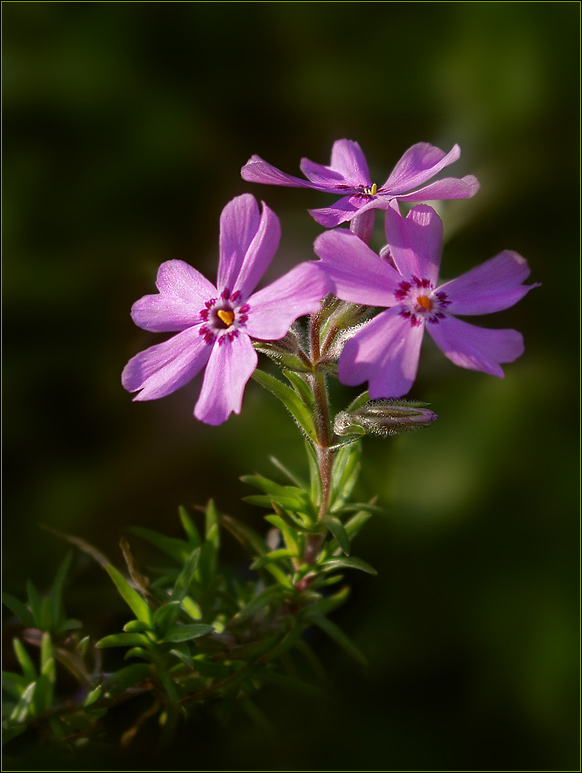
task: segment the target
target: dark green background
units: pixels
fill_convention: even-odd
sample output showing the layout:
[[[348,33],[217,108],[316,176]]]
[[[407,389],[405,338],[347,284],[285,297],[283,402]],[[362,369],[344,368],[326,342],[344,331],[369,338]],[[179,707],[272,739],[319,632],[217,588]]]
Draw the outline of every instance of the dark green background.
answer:
[[[448,279],[508,248],[526,256],[539,287],[515,308],[483,321],[488,326],[519,328],[526,337],[526,354],[507,368],[505,381],[456,368],[428,344],[411,397],[430,401],[440,418],[428,431],[365,444],[361,496],[378,494],[389,515],[372,519],[356,543],[356,553],[379,568],[379,577],[353,576],[353,596],[335,617],[370,659],[364,672],[323,639],[313,642],[329,668],[329,699],[320,702],[268,692],[258,701],[281,735],[255,728],[241,713],[225,729],[204,717],[184,730],[168,762],[140,755],[141,738],[128,753],[111,751],[107,762],[117,769],[314,769],[575,769],[578,763],[577,341],[580,292],[578,263],[579,3],[3,3],[4,173],[4,540],[7,590],[20,594],[27,575],[46,588],[66,550],[62,542],[39,528],[40,523],[87,538],[121,565],[118,541],[134,523],[177,534],[176,506],[216,498],[219,508],[260,525],[261,512],[238,502],[248,492],[237,476],[253,471],[270,474],[269,453],[298,468],[303,464],[301,443],[282,409],[254,383],[247,388],[242,414],[216,429],[199,424],[191,417],[198,386],[194,383],[162,401],[134,404],[119,383],[126,359],[157,340],[132,324],[128,310],[139,296],[153,291],[156,268],[165,259],[184,259],[215,279],[219,213],[232,197],[249,190],[274,208],[281,220],[284,238],[270,277],[311,256],[311,243],[321,229],[304,211],[332,200],[320,193],[246,184],[238,171],[253,152],[293,174],[303,156],[327,164],[334,139],[359,140],[376,182],[381,184],[405,149],[421,140],[448,150],[457,141],[464,152],[451,174],[477,174],[483,186],[475,199],[441,206],[447,240],[442,274]],[[120,606],[100,571],[77,559],[68,611],[84,618],[95,635],[106,634]],[[225,558],[235,564],[244,558],[227,541]],[[354,392],[337,390],[338,410]],[[95,757],[71,764],[92,766]]]

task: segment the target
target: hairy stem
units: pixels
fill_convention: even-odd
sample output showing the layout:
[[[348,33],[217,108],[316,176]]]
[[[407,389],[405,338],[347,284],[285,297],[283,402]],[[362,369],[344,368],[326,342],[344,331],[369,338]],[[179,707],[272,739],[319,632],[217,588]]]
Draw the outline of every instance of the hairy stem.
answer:
[[[311,317],[310,342],[310,349],[311,361],[314,371],[311,377],[311,386],[315,404],[315,414],[314,419],[317,435],[316,453],[322,490],[319,514],[320,519],[327,514],[331,489],[331,476],[334,456],[335,452],[331,449],[333,433],[331,423],[328,395],[325,374],[317,371],[316,367],[321,355],[320,342],[320,336],[321,316],[316,313]]]

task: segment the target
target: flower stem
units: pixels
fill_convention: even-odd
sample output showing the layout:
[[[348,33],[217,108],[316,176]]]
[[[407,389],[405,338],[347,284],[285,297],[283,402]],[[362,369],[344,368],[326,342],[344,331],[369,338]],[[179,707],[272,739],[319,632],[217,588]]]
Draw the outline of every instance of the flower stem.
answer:
[[[335,451],[331,448],[333,434],[331,422],[328,396],[325,374],[315,369],[321,357],[320,340],[320,334],[321,318],[318,312],[311,316],[310,339],[310,349],[311,361],[314,371],[311,377],[311,386],[315,404],[314,420],[317,436],[316,453],[321,483],[321,497],[319,513],[320,519],[327,514],[331,490],[331,476]]]

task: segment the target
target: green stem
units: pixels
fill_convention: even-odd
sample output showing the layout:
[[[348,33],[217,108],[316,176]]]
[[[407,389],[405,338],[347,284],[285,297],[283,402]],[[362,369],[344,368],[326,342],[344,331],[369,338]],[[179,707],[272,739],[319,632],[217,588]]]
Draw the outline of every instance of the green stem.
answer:
[[[331,477],[335,451],[331,449],[333,433],[331,423],[329,403],[325,375],[315,369],[321,357],[320,340],[320,333],[321,319],[320,314],[316,313],[311,317],[310,342],[310,349],[311,361],[314,371],[310,378],[312,391],[315,403],[314,422],[316,430],[316,453],[322,489],[319,515],[320,519],[327,514],[331,492]]]

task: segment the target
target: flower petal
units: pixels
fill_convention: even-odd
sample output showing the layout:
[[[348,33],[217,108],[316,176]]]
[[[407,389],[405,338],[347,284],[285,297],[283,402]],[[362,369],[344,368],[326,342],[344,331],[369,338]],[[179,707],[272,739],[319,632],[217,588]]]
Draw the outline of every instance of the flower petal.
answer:
[[[251,182],[284,186],[291,187],[302,187],[319,190],[327,190],[327,185],[318,185],[285,173],[281,171],[265,161],[257,155],[253,155],[241,170],[241,175],[244,180]]]
[[[436,285],[438,278],[442,250],[443,236],[443,225],[437,214],[432,208],[425,205],[419,205],[410,210],[406,218],[402,218],[398,211],[392,207],[388,208],[386,214],[385,229],[387,241],[391,249],[392,257],[397,268],[406,279],[413,277],[426,278]]]
[[[198,325],[182,332],[162,343],[148,348],[131,359],[124,368],[122,375],[122,385],[130,392],[141,390],[134,400],[141,401],[160,398],[175,391],[193,379],[206,363],[211,353],[211,346],[205,342],[204,337],[200,335]]]
[[[442,285],[439,290],[445,291],[449,302],[447,313],[468,315],[492,313],[511,307],[525,296],[537,284],[525,286],[521,283],[529,276],[530,270],[526,260],[515,251],[505,251],[457,278]]]
[[[230,291],[239,291],[244,298],[248,298],[270,264],[278,248],[281,235],[279,219],[271,209],[262,202],[262,211],[258,227],[248,247],[238,274],[229,287]]]
[[[314,251],[320,257],[322,267],[333,284],[333,292],[339,298],[345,301],[373,306],[389,306],[395,303],[394,292],[403,278],[389,263],[374,252],[355,234],[345,229],[336,229],[322,234],[315,240]]]
[[[322,226],[328,228],[333,228],[345,222],[351,221],[353,217],[359,213],[360,208],[353,204],[353,196],[351,194],[343,197],[328,207],[308,210],[312,217]]]
[[[381,188],[381,192],[393,195],[407,192],[426,182],[445,167],[456,161],[460,156],[460,149],[457,143],[447,155],[440,149],[427,143],[417,143],[407,150],[395,166],[390,176]]]
[[[309,180],[318,185],[326,186],[326,190],[341,192],[345,191],[346,187],[358,188],[362,186],[369,187],[371,184],[367,161],[358,143],[354,141],[344,139],[335,142],[332,149],[330,166],[324,166],[303,158],[300,165],[302,171]]]
[[[217,296],[217,290],[200,272],[182,261],[172,260],[164,263],[159,267],[156,284],[160,292],[156,295],[145,295],[132,306],[131,315],[135,324],[144,329],[155,332],[169,332],[180,331],[200,322],[199,313],[207,300]]]
[[[284,337],[292,323],[299,317],[319,310],[321,299],[333,290],[324,272],[315,261],[299,265],[267,287],[252,295],[248,301],[249,306],[248,319],[245,330],[251,337],[262,340],[277,340]]]
[[[441,200],[469,198],[476,194],[480,187],[480,185],[476,177],[472,175],[468,175],[462,178],[444,178],[422,187],[417,190],[410,193],[400,194],[397,197],[399,201],[414,202],[420,202]]]
[[[447,315],[437,323],[427,324],[427,330],[437,345],[452,362],[460,367],[485,372],[503,379],[504,375],[499,363],[511,362],[518,358],[524,351],[523,337],[519,332],[511,329],[489,329],[475,326]]]
[[[257,364],[258,357],[248,336],[240,333],[232,340],[227,337],[220,339],[222,343],[215,343],[206,370],[200,395],[195,407],[194,414],[199,420],[212,425],[217,425],[225,421],[231,412],[240,413],[244,389]]]
[[[416,377],[424,328],[423,324],[412,326],[410,320],[401,315],[402,307],[396,306],[379,314],[352,337],[345,345],[339,360],[339,378],[342,383],[353,386],[368,380],[369,384],[368,391],[372,399],[382,398],[401,397],[409,391]]]
[[[220,217],[219,244],[219,263],[217,285],[220,291],[227,287],[232,291],[247,252],[260,226],[261,218],[257,201],[251,194],[243,194],[230,201],[224,208]]]

